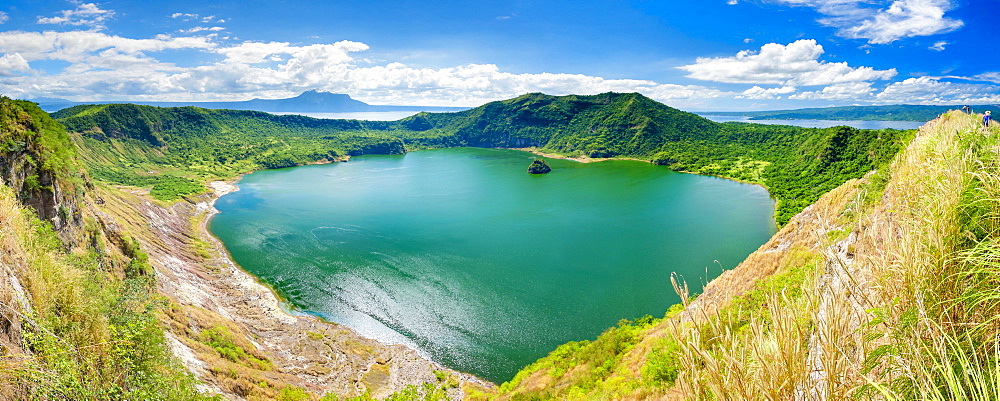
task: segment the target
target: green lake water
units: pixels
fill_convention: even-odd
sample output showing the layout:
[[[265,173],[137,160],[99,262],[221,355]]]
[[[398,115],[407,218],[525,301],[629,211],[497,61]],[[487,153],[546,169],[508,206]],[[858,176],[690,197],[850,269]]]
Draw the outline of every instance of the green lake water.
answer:
[[[454,148],[413,152],[403,156],[362,156],[345,163],[262,171],[245,176],[239,183],[240,191],[222,197],[216,204],[221,212],[210,221],[211,232],[222,240],[238,264],[273,287],[294,309],[352,327],[363,335],[388,342],[407,344],[448,367],[471,373],[498,383],[511,379],[516,371],[568,341],[591,340],[623,318],[631,319],[648,314],[658,317],[679,300],[670,283],[670,274],[676,272],[698,290],[705,281],[735,266],[769,238],[776,230],[772,217],[774,202],[763,188],[726,180],[672,172],[668,168],[635,161],[612,161],[588,164],[549,159],[553,172],[534,176],[524,172],[534,156],[524,152],[496,149]]]

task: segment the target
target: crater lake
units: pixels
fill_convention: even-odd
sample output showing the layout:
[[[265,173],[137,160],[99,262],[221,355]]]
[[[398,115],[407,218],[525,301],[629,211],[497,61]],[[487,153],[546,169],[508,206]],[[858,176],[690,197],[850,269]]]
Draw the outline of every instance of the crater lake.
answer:
[[[680,301],[669,281],[675,271],[696,290],[724,269],[731,269],[775,234],[774,202],[762,187],[716,178],[679,173],[641,161],[616,160],[592,163],[546,158],[553,171],[544,175],[529,175],[525,169],[536,156],[516,150],[471,148],[420,150],[403,155],[354,157],[350,162],[260,171],[241,178],[239,191],[224,196],[215,203],[220,212],[210,222],[210,231],[222,240],[235,262],[273,288],[293,312],[311,314],[347,326],[372,339],[409,345],[443,365],[499,383],[511,379],[517,370],[569,341],[590,340],[619,321],[648,315],[661,318],[667,309]]]

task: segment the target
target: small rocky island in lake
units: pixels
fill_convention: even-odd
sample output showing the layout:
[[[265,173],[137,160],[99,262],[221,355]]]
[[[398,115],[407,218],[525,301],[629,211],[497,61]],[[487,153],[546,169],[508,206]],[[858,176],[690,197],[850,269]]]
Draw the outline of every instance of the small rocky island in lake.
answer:
[[[536,159],[528,166],[527,172],[533,174],[545,174],[550,172],[551,170],[550,166],[542,159]]]

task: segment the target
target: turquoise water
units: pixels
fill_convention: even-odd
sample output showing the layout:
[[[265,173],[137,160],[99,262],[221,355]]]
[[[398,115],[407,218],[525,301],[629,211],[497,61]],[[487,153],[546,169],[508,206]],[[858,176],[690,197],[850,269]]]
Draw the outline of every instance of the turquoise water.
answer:
[[[440,363],[499,383],[511,379],[516,371],[568,341],[591,339],[621,319],[646,315],[662,316],[670,305],[680,302],[668,279],[675,271],[696,287],[725,268],[731,269],[774,234],[773,202],[763,188],[720,179],[672,172],[665,167],[634,161],[612,161],[586,164],[563,160],[548,160],[554,171],[542,176],[524,172],[534,156],[524,152],[497,149],[455,148],[412,152],[402,156],[363,156],[346,163],[262,171],[245,176],[239,183],[241,190],[218,199],[220,212],[210,223],[211,232],[222,240],[238,264],[271,286],[296,309],[352,327],[368,337],[413,346]]]

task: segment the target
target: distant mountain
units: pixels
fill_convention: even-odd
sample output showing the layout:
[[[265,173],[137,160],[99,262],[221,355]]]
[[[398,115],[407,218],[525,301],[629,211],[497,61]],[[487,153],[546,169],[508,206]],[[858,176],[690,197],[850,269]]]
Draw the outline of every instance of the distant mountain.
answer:
[[[848,106],[821,108],[748,112],[701,112],[697,114],[704,115],[746,116],[753,120],[781,120],[802,119],[854,121],[929,121],[950,110],[961,110],[962,105],[941,106],[921,105],[888,105],[884,106]],[[980,113],[989,110],[994,113],[1000,111],[1000,107],[993,105],[972,105],[973,112]]]
[[[224,102],[144,102],[126,101],[100,102],[122,104],[128,103],[161,107],[176,107],[191,106],[209,109],[251,110],[256,111],[285,113],[292,112],[319,112],[323,113],[354,112],[418,111],[440,112],[458,111],[468,109],[464,107],[406,106],[380,105],[372,105],[353,99],[349,95],[315,91],[311,90],[292,98],[280,99],[255,99],[246,101]],[[83,104],[92,104],[92,102],[75,102],[64,99],[52,98],[38,98],[32,100],[44,110],[51,113],[62,109]]]

